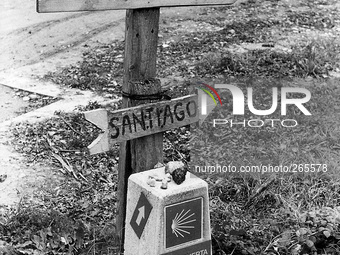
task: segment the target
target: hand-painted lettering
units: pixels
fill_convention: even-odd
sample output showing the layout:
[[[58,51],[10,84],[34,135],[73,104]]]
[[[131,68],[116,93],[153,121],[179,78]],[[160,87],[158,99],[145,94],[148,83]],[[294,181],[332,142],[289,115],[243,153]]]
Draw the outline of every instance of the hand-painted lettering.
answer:
[[[161,126],[161,117],[160,119],[161,113],[164,111],[161,109],[157,108],[156,110],[158,122],[158,126]]]
[[[189,117],[193,117],[197,116],[197,106],[196,101],[192,100],[188,102],[186,106],[187,112]],[[192,104],[191,109],[190,108],[190,104]]]
[[[170,117],[171,121],[172,124],[174,120],[173,118],[173,114],[172,113],[169,105],[166,105],[165,108],[163,121],[162,128],[166,123],[167,117]]]
[[[132,130],[131,123],[129,115],[124,115],[123,118],[123,122],[122,127],[123,125],[122,130],[122,135],[125,135],[125,128],[128,124],[129,128],[130,133],[132,133]]]
[[[145,112],[148,113],[148,117],[147,115],[149,122],[149,126],[145,128],[148,129],[148,128],[151,129],[153,128],[152,114],[150,113],[152,113],[154,108],[152,107],[145,109]]]
[[[177,108],[180,106],[182,106],[182,103],[181,102],[177,102],[179,103],[175,104],[174,109],[174,114],[176,118],[178,121],[182,121],[185,117],[185,115],[184,110],[179,110],[181,111],[177,112]]]
[[[137,123],[139,124],[143,131],[144,129],[144,132],[146,128],[145,127],[144,112],[145,111],[141,110],[141,116],[140,114],[141,118],[139,119],[134,112],[132,115],[133,115],[133,119],[134,131],[137,132],[137,126],[136,128]]]
[[[196,95],[191,95],[169,101],[165,101],[143,105],[133,107],[110,112],[108,112],[108,119],[109,139],[117,142],[129,140],[163,131],[197,122],[199,118],[199,113],[197,108],[198,104]]]
[[[119,118],[117,117],[112,117],[109,122],[109,125],[114,129],[115,129],[116,132],[115,133],[111,133],[110,137],[112,138],[110,139],[114,139],[118,137],[120,133],[119,130],[119,128],[113,123],[114,121],[118,122],[119,120]]]

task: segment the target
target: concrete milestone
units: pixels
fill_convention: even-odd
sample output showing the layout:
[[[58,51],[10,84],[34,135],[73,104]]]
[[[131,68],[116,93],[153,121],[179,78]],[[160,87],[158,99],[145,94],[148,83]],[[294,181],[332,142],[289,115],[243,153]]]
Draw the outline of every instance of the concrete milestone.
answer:
[[[168,189],[161,188],[162,182],[157,181],[155,185],[150,186],[148,183],[150,176],[157,176],[156,179],[162,179],[166,178],[165,167],[163,167],[130,175],[128,182],[127,207],[124,250],[126,255],[211,255],[211,237],[208,194],[208,187],[207,183],[189,172],[187,172],[186,179],[182,184],[178,185],[172,180],[168,182]]]

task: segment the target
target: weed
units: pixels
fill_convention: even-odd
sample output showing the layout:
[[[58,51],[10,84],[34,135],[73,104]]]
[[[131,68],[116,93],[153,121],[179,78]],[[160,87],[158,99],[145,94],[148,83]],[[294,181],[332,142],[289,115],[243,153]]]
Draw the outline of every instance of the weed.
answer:
[[[238,167],[245,165],[284,165],[297,164],[297,168],[306,164],[327,164],[327,171],[290,174],[235,173],[227,174],[198,174],[209,183],[213,252],[217,254],[297,254],[340,254],[340,237],[339,220],[340,209],[339,158],[340,143],[339,94],[338,81],[333,82],[318,79],[339,68],[339,40],[334,37],[311,36],[307,32],[305,37],[292,34],[292,26],[303,32],[316,28],[319,33],[332,28],[337,18],[326,13],[321,8],[310,11],[289,10],[281,15],[282,1],[266,1],[268,9],[254,3],[240,7],[208,8],[196,21],[214,25],[221,28],[214,32],[203,30],[191,33],[178,33],[178,39],[159,46],[158,68],[160,77],[177,76],[184,77],[182,83],[169,91],[173,97],[186,94],[193,78],[197,79],[214,77],[224,83],[231,80],[235,81],[243,91],[249,85],[261,91],[260,95],[253,100],[255,105],[268,109],[271,104],[271,97],[268,93],[270,87],[295,86],[306,81],[297,79],[291,82],[287,78],[311,76],[315,79],[307,84],[313,98],[305,105],[312,113],[312,118],[307,118],[290,106],[286,117],[296,119],[299,124],[295,129],[276,128],[270,129],[244,129],[220,127],[213,130],[209,122],[214,117],[229,118],[232,106],[230,95],[221,93],[226,99],[221,111],[212,113],[200,129],[190,130],[186,127],[166,132],[164,140],[165,161],[176,160],[190,161],[198,165],[223,164]],[[1,221],[0,230],[6,242],[29,249],[45,252],[85,252],[94,254],[102,243],[107,243],[114,248],[115,228],[112,223],[116,210],[118,147],[113,148],[111,152],[93,156],[86,154],[86,146],[96,138],[99,131],[84,120],[81,114],[68,114],[60,113],[54,118],[38,125],[23,124],[13,127],[14,143],[17,150],[27,155],[30,161],[45,160],[63,170],[67,181],[56,191],[44,190],[43,208],[26,209],[32,205],[28,203],[23,211]],[[84,62],[45,77],[58,83],[76,88],[96,90],[100,93],[121,93],[123,42],[115,42],[84,53]],[[250,43],[274,45],[279,39],[273,35],[274,28],[290,35],[294,40],[284,52],[273,49],[246,50],[237,53],[231,50],[232,44]],[[101,106],[94,102],[82,110],[96,109]],[[248,112],[236,121],[254,117]],[[300,4],[313,9],[317,2]],[[276,112],[270,118],[281,118],[280,113]],[[175,33],[177,29],[169,28],[168,32]],[[230,21],[227,17],[231,16],[236,18]]]

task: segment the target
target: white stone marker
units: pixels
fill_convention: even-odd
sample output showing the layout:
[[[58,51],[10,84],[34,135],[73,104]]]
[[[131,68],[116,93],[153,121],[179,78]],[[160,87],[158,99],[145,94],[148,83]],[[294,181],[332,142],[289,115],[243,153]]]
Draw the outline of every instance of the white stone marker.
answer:
[[[162,181],[156,181],[155,187],[151,187],[147,183],[149,176],[158,176],[161,180],[165,175],[165,168],[163,167],[130,175],[128,182],[127,205],[124,251],[124,255],[211,255],[211,235],[209,210],[208,187],[206,182],[192,174],[188,172],[185,180],[182,184],[178,185],[173,181],[169,182],[167,189],[161,189]]]

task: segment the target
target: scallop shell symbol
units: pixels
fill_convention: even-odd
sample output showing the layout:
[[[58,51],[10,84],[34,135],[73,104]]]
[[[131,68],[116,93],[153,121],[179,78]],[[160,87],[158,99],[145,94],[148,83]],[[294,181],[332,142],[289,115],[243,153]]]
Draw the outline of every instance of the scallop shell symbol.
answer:
[[[196,219],[194,217],[195,213],[191,213],[190,215],[190,209],[188,210],[184,213],[185,209],[183,209],[180,214],[177,213],[175,217],[172,221],[171,227],[172,231],[172,233],[176,235],[177,238],[179,236],[184,237],[184,234],[186,234],[190,235],[190,232],[187,230],[190,229],[194,229],[194,226],[192,226],[189,224],[196,221]]]

